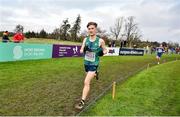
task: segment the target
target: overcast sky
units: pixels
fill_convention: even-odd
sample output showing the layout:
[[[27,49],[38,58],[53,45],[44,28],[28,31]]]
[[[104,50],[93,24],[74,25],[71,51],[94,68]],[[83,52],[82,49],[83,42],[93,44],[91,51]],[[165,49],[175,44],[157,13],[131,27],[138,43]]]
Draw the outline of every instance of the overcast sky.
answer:
[[[6,30],[13,31],[16,25],[19,24],[23,25],[26,31],[30,30],[39,31],[43,28],[48,32],[52,32],[55,28],[59,27],[62,22],[65,18],[69,18],[70,23],[73,23],[79,13],[82,19],[81,30],[86,30],[86,25],[89,21],[93,21],[97,22],[100,27],[105,30],[109,31],[109,27],[113,25],[116,18],[122,16],[126,17],[131,16],[135,16],[140,29],[143,35],[144,39],[151,41],[160,41],[158,42],[167,41],[165,42],[171,41],[180,43],[180,0],[0,0],[0,30]]]

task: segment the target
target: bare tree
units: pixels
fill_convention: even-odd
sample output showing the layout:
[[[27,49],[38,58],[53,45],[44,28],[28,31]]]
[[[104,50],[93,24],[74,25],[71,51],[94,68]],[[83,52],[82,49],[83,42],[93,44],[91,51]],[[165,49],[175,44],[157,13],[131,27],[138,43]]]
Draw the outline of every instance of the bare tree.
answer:
[[[114,25],[115,26],[110,27],[110,32],[112,33],[116,40],[117,40],[120,34],[122,27],[124,19],[123,17],[118,17],[116,20],[116,21]]]
[[[24,27],[22,25],[18,24],[18,26],[17,24],[14,30],[16,32],[23,32],[24,31]]]
[[[87,30],[83,30],[82,32],[81,30],[81,36],[85,37],[89,35],[88,34]]]
[[[108,36],[107,31],[99,27],[97,29],[97,36],[101,37],[102,38],[107,38]]]
[[[135,23],[134,19],[136,18],[132,16],[131,16],[127,18],[125,22],[125,34],[127,38],[127,41],[128,47],[132,47],[132,44],[135,39],[138,40],[136,39],[140,39],[141,35],[139,35],[139,30],[137,24],[138,23]]]
[[[129,47],[136,46],[137,46],[140,41],[140,40],[142,36],[143,35],[141,35],[139,30],[137,30],[137,31],[131,34],[129,41]]]

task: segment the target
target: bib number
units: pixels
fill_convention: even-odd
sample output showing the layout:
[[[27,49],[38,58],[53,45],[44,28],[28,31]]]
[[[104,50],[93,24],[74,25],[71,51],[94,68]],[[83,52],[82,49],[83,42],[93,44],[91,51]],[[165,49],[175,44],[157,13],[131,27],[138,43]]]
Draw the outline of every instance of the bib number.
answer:
[[[85,58],[85,60],[92,62],[95,62],[95,53],[93,52],[86,51]]]

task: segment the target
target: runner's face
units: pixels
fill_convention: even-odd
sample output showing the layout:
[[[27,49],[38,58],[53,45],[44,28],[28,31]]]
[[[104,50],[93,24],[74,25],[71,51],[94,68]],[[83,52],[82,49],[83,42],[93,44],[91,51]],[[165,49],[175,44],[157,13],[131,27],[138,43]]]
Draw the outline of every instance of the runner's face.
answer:
[[[96,27],[94,25],[90,25],[88,28],[88,33],[91,37],[92,36],[96,35]]]

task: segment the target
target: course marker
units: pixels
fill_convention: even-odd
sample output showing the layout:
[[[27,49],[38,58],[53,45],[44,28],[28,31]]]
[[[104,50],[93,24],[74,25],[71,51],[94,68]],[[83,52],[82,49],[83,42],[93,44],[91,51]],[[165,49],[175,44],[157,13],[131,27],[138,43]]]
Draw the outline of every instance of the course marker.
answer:
[[[112,87],[113,85],[112,90],[112,98],[114,101],[115,96],[115,92],[116,82],[114,80]]]

